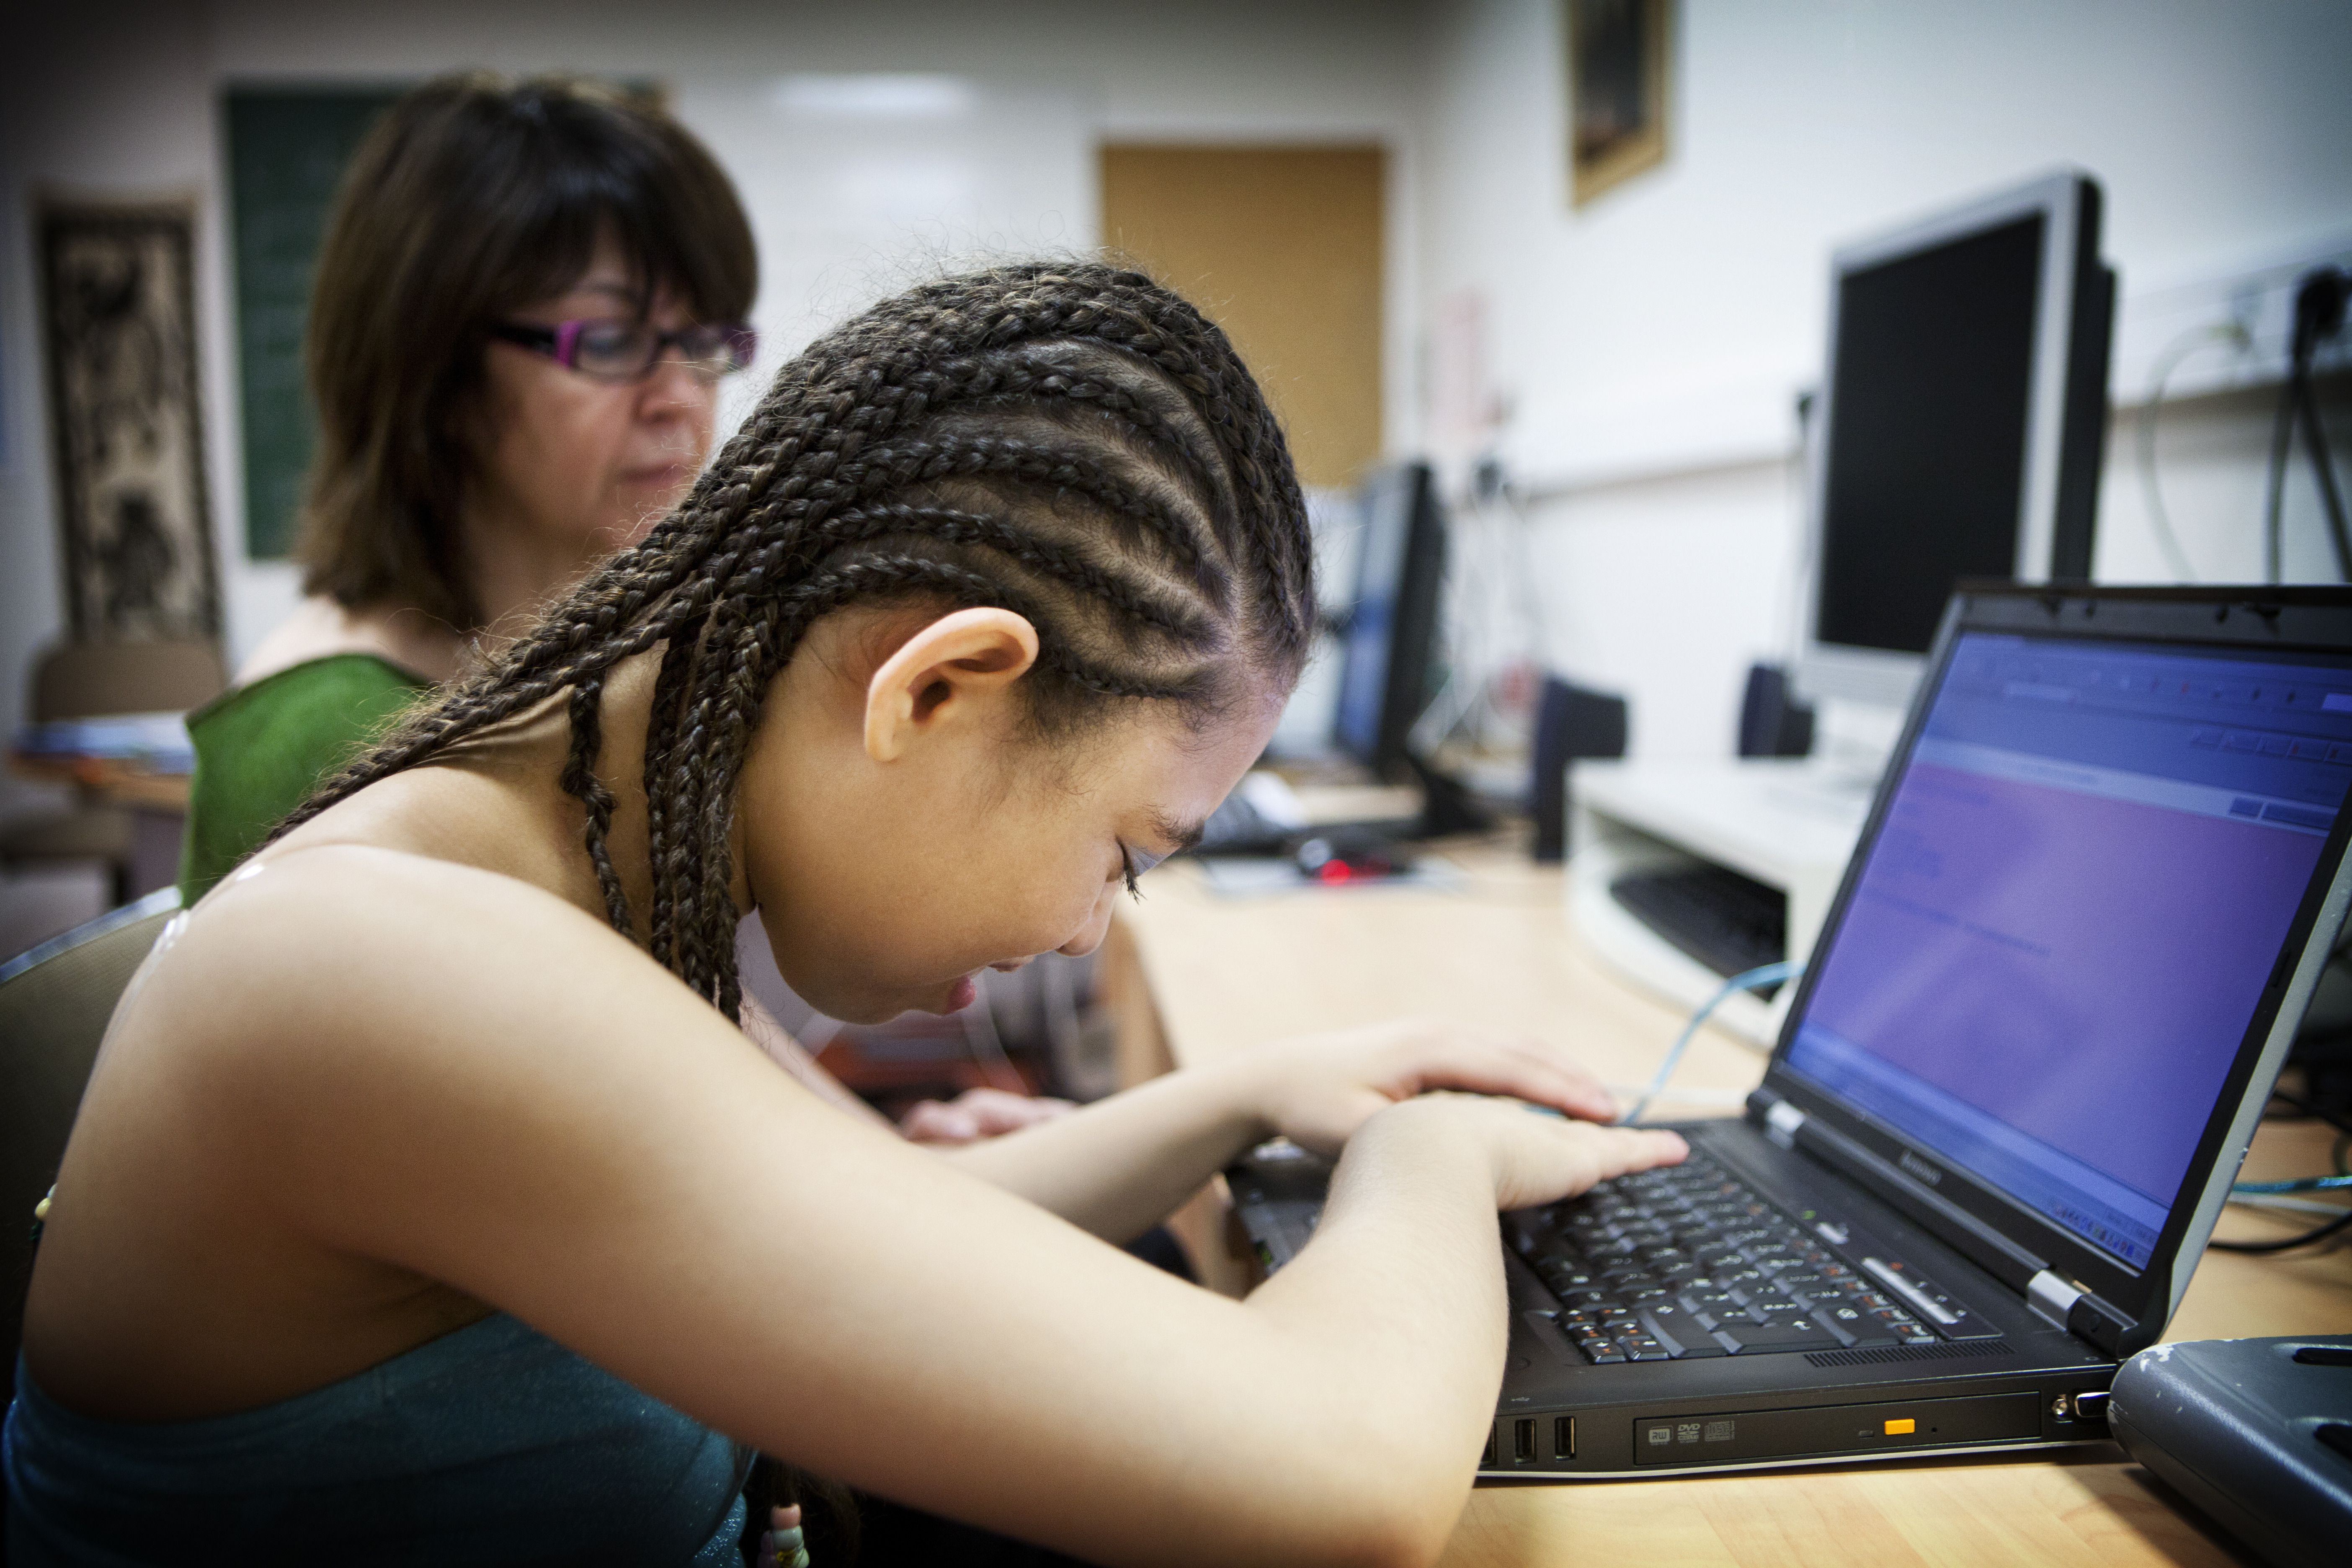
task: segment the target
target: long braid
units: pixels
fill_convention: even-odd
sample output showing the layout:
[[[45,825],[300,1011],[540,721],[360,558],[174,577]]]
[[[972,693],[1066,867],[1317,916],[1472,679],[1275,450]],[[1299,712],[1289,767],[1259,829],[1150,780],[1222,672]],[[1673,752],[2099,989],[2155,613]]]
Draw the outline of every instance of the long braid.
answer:
[[[654,687],[646,742],[646,757],[667,756],[673,747],[696,641],[701,630],[698,626],[672,638],[666,647]],[[657,871],[653,879],[649,952],[656,962],[671,967],[675,947],[673,881]],[[668,862],[675,831],[670,792],[646,791],[649,865],[657,868]]]
[[[601,746],[601,714],[604,677],[599,674],[573,687],[567,709],[572,738],[560,783],[565,793],[582,801],[586,817],[583,839],[597,878],[611,923],[625,933],[632,931],[631,912],[623,885],[611,858],[607,842],[615,798],[594,771]]]

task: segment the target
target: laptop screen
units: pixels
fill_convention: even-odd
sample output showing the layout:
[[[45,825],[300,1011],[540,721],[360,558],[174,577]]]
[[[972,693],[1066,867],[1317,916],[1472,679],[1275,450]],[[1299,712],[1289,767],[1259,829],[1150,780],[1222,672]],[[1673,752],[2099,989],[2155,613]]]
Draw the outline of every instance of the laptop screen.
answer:
[[[1833,937],[1825,938],[1783,1065],[2136,1270],[2147,1264],[2352,782],[2352,659],[1967,632],[1958,638]]]

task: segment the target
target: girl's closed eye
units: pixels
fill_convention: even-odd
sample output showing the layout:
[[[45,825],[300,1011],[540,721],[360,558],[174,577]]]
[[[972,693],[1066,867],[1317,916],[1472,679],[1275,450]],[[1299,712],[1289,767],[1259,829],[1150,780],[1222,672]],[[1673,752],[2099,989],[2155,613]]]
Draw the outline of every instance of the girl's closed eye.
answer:
[[[1121,876],[1129,896],[1139,900],[1139,878],[1163,861],[1168,857],[1153,854],[1121,843],[1119,847],[1121,857]]]

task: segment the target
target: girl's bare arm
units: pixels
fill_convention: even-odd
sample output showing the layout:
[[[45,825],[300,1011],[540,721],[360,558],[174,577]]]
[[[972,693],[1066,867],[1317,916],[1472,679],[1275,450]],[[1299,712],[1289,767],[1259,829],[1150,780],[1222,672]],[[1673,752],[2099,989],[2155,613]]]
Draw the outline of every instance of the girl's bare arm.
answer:
[[[354,1258],[413,1271],[509,1311],[657,1396],[742,1439],[853,1484],[1105,1563],[1423,1563],[1437,1555],[1465,1498],[1501,1372],[1507,1325],[1494,1209],[1559,1196],[1601,1176],[1678,1157],[1672,1135],[1594,1128],[1481,1098],[1437,1095],[1360,1110],[1316,1243],[1246,1303],[1196,1290],[1087,1237],[1066,1220],[828,1106],[766,1063],[735,1029],[590,916],[507,879],[376,851],[325,849],[289,858],[206,911],[136,1004],[173,1018],[172,1072],[143,1075],[171,1096],[148,1128],[168,1155],[172,1115],[204,1126],[237,1215],[289,1258],[288,1277]],[[1203,1160],[1236,1131],[1171,1088],[1139,1111],[1067,1119]],[[326,955],[352,953],[331,1016],[302,990]],[[237,1348],[267,1347],[274,1325],[249,1307],[235,1316]],[[1104,1143],[1075,1140],[1038,1164],[1057,1181]],[[295,1295],[289,1326],[334,1320],[339,1300]],[[1308,1121],[1337,1104],[1328,1094],[1283,1112]]]

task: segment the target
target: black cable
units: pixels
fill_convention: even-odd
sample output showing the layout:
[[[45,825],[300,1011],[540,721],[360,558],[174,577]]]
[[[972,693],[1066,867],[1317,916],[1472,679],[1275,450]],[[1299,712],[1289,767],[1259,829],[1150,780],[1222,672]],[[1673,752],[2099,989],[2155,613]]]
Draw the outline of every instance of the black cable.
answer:
[[[2352,1174],[2352,1123],[2292,1091],[2274,1087],[2272,1098],[2291,1107],[2300,1116],[2318,1120],[2338,1132],[2331,1147],[2330,1164],[2337,1174]],[[2315,1228],[2294,1237],[2262,1242],[2210,1241],[2210,1249],[2257,1255],[2286,1251],[2322,1241],[2352,1226],[2352,1207],[2342,1216],[2329,1220]]]
[[[2340,574],[2348,582],[2352,582],[2352,531],[2347,531],[2344,501],[2336,485],[2333,464],[2316,395],[2306,361],[2298,384],[2296,401],[2301,416],[2307,452],[2316,479],[2331,536],[2337,555]]]
[[[2265,552],[2270,582],[2283,581],[2283,509],[2285,480],[2296,425],[2303,426],[2339,573],[2344,581],[2352,582],[2352,528],[2348,528],[2310,371],[2320,342],[2341,329],[2352,287],[2352,275],[2331,266],[2314,268],[2298,280],[2290,334],[2288,372],[2275,416],[2265,510]]]
[[[2284,1102],[2302,1117],[2318,1120],[2342,1134],[2352,1136],[2352,1121],[2316,1104],[2303,1096],[2282,1088],[2273,1087],[2272,1100]]]
[[[2282,521],[2284,483],[2294,430],[2294,402],[2292,381],[2283,387],[2274,419],[2273,439],[2267,478],[2265,510],[2265,555],[2268,583],[2283,583],[2283,532]]]
[[[2352,1227],[2352,1208],[2347,1208],[2345,1214],[2297,1236],[2270,1241],[2252,1242],[2215,1241],[2208,1243],[2210,1249],[2246,1254],[2273,1254],[2307,1246],[2332,1237]]]

